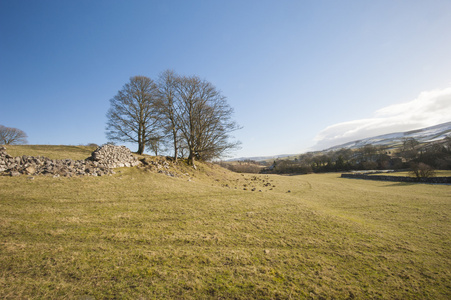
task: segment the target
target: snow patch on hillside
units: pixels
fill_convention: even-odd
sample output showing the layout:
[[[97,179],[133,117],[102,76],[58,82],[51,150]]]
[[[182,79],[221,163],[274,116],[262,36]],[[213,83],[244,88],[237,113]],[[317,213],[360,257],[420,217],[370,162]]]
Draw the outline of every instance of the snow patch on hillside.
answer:
[[[394,146],[402,144],[403,140],[410,138],[413,138],[422,143],[440,140],[448,136],[451,136],[451,122],[441,124],[421,129],[404,132],[391,133],[373,137],[363,139],[350,142],[332,147],[326,150],[336,150],[344,148],[347,149],[353,149],[360,148],[366,145],[370,144],[376,146]]]

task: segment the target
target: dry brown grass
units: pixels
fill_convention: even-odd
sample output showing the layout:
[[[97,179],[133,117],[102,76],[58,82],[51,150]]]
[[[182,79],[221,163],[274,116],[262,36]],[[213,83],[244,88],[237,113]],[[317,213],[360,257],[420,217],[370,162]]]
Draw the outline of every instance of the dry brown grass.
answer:
[[[113,298],[248,299],[449,299],[451,295],[450,204],[451,187],[442,185],[422,185],[342,179],[336,174],[289,176],[260,176],[235,174],[213,165],[202,164],[197,172],[186,166],[189,175],[175,178],[138,169],[121,169],[114,176],[65,178],[36,177],[32,180],[25,176],[0,178],[0,298],[78,298],[87,296],[97,299]]]
[[[15,157],[20,156],[26,155],[31,156],[42,156],[47,157],[53,159],[64,159],[83,160],[91,156],[91,153],[97,148],[90,146],[76,146],[54,145],[6,145],[5,147],[8,154]]]

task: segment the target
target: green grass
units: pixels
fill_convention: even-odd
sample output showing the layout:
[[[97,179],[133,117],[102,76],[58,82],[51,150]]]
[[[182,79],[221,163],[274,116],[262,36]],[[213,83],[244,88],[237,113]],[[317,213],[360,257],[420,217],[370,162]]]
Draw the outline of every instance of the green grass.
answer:
[[[451,298],[450,185],[422,185],[343,179],[336,174],[289,176],[258,176],[234,174],[212,165],[202,164],[197,171],[187,168],[188,175],[174,178],[135,168],[121,169],[113,176],[95,177],[57,178],[36,176],[32,181],[26,176],[0,178],[0,298],[60,298],[79,299],[86,296],[95,299],[123,298],[128,299],[222,299],[447,299]]]

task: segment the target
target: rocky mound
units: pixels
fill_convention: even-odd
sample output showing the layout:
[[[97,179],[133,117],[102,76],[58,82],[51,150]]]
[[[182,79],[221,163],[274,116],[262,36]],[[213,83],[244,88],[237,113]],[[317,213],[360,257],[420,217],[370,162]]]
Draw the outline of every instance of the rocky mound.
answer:
[[[159,156],[154,157],[148,157],[141,159],[141,164],[140,168],[148,171],[161,174],[172,177],[185,177],[190,175],[180,167],[182,166],[173,162],[173,160],[165,157]]]
[[[91,157],[87,159],[93,161],[98,162],[110,168],[127,167],[132,167],[136,166],[140,164],[139,160],[134,156],[128,148],[124,146],[107,145],[108,144],[98,148],[93,152],[92,151]]]

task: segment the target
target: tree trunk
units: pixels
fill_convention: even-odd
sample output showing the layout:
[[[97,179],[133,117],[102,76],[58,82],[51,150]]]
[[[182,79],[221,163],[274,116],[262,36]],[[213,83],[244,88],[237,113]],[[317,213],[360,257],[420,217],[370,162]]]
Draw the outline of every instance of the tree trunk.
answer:
[[[194,150],[190,148],[190,153],[188,159],[189,164],[191,164],[194,169],[196,169],[195,162],[195,157]]]
[[[139,143],[137,154],[138,153],[140,155],[142,155],[144,151],[145,147],[144,143],[142,142]]]
[[[178,157],[178,152],[177,137],[177,133],[174,129],[173,132],[173,136],[174,152],[174,159],[175,163],[177,163]]]

